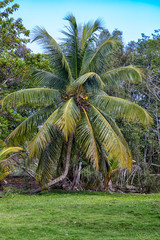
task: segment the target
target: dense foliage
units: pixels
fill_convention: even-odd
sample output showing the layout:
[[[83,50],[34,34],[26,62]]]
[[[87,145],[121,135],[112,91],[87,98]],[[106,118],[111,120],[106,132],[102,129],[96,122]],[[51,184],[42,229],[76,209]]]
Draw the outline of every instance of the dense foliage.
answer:
[[[50,185],[66,178],[68,173],[73,141],[75,142],[75,154],[94,163],[97,169],[101,166],[107,185],[108,181],[107,167],[110,163],[111,159],[115,162],[119,162],[119,167],[128,167],[131,171],[132,160],[132,156],[127,144],[120,130],[114,120],[117,118],[137,122],[145,126],[150,126],[152,119],[146,111],[134,103],[107,94],[108,85],[115,83],[118,85],[123,79],[126,81],[137,82],[141,81],[141,73],[139,69],[133,66],[122,67],[111,69],[107,64],[111,58],[111,53],[116,49],[119,42],[116,36],[108,37],[103,30],[100,21],[96,20],[93,24],[88,23],[82,27],[78,27],[74,15],[70,15],[65,18],[69,23],[68,31],[62,31],[65,36],[64,41],[61,46],[49,35],[45,29],[37,27],[34,31],[35,36],[34,41],[38,41],[44,48],[54,68],[54,74],[43,70],[35,70],[33,78],[51,88],[35,88],[23,90],[10,94],[4,98],[2,102],[4,106],[16,105],[34,104],[45,105],[45,107],[32,115],[16,128],[8,138],[16,143],[24,142],[30,133],[38,126],[43,125],[35,137],[30,142],[28,148],[31,158],[39,158],[38,171],[42,180],[52,179],[53,171],[53,163],[58,162],[61,157],[60,153],[62,150],[65,138],[67,143],[65,169],[63,174],[55,180],[51,181]]]
[[[12,13],[18,9],[19,5],[15,4],[10,7],[6,7],[14,1],[5,0],[0,2],[0,32],[0,100],[11,92],[10,103],[7,97],[8,111],[0,111],[0,138],[4,140],[13,131],[9,138],[13,137],[16,143],[22,143],[32,139],[46,119],[55,111],[56,115],[39,130],[38,137],[31,141],[29,150],[34,158],[39,158],[38,174],[45,183],[54,176],[60,176],[66,168],[65,163],[65,157],[67,153],[67,146],[66,142],[70,137],[71,133],[74,132],[72,147],[71,160],[68,177],[74,184],[81,183],[85,187],[84,181],[102,183],[104,177],[107,183],[111,178],[118,184],[134,183],[141,189],[146,187],[153,175],[160,172],[160,161],[159,157],[160,147],[159,108],[159,94],[160,88],[159,84],[160,42],[159,31],[155,31],[151,38],[144,35],[136,42],[131,42],[125,48],[122,39],[122,33],[117,30],[112,33],[102,27],[99,20],[86,24],[80,29],[77,25],[75,18],[71,15],[66,18],[70,24],[64,32],[65,40],[58,45],[52,37],[42,28],[35,29],[35,41],[39,41],[45,49],[46,55],[34,54],[25,46],[28,41],[29,31],[25,29],[21,19],[15,20],[11,17]],[[148,130],[142,126],[126,121],[131,120],[138,121],[146,125],[151,121],[147,112],[140,108],[136,110],[137,103],[149,112],[154,120],[154,124]],[[105,129],[101,116],[111,125],[110,142],[102,134],[107,136],[108,128]],[[131,165],[131,151],[134,161],[132,173],[126,172],[126,167],[120,171],[119,167]],[[95,163],[101,172],[97,174],[94,167],[89,167],[88,160]],[[32,90],[15,92],[20,89],[38,87],[37,91]],[[84,143],[81,135],[89,134]],[[114,129],[117,143],[112,133],[111,129]],[[20,137],[29,134],[29,139]],[[133,105],[128,105],[128,100],[133,102]],[[54,123],[56,130],[50,126]],[[20,102],[25,104],[17,107]],[[25,120],[32,112],[32,116]],[[56,112],[55,108],[60,109]],[[19,125],[17,129],[13,130]]]
[[[49,62],[43,55],[39,54],[35,54],[31,53],[31,50],[27,48],[26,43],[30,41],[28,37],[30,32],[24,27],[22,23],[22,19],[15,20],[12,16],[13,13],[18,10],[19,6],[18,4],[13,4],[11,7],[10,4],[14,1],[10,0],[5,0],[0,2],[0,100],[9,93],[22,88],[32,86],[35,84],[30,80],[30,73],[33,68],[37,68],[52,71],[50,67]],[[10,108],[7,113],[3,113],[0,108],[0,139],[5,140],[11,131],[19,124],[23,121],[28,114],[28,109],[21,108],[19,112]]]

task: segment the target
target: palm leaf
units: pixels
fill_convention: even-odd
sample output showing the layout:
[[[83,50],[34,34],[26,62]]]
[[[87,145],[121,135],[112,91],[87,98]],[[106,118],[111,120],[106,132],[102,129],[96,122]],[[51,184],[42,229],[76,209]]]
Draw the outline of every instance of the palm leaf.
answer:
[[[104,55],[106,58],[106,54],[109,53],[110,53],[114,46],[116,46],[117,42],[113,39],[108,39],[100,45],[97,49],[96,52],[94,51],[89,50],[89,52],[86,51],[82,65],[81,74],[81,75],[89,71],[95,71],[96,73],[96,66],[97,62],[101,61],[101,57],[103,62]],[[105,55],[104,53],[105,51]]]
[[[129,160],[127,165],[130,170],[131,170],[132,165],[131,163],[133,162],[131,162],[133,158],[132,155],[132,154],[126,141],[121,131],[115,121],[115,120],[112,119],[111,116],[110,116],[99,109],[98,109],[106,119],[114,131],[115,133],[116,134],[123,145],[125,147],[127,155],[128,155],[127,159]],[[117,162],[114,163],[117,165]]]
[[[73,131],[76,125],[80,118],[80,112],[73,99],[72,97],[70,100],[69,100],[61,106],[56,109],[50,116],[46,121],[35,137],[30,143],[28,147],[30,154],[31,159],[35,157],[39,157],[42,153],[42,152],[51,141],[52,138],[57,136],[57,130],[55,129],[60,129],[67,139],[71,131]]]
[[[7,148],[4,148],[4,149],[0,151],[0,160],[2,161],[6,159],[6,157],[7,159],[9,155],[13,153],[20,152],[18,151],[24,150],[22,148],[18,147],[11,147]]]
[[[43,151],[50,142],[51,142],[52,138],[57,136],[57,131],[55,128],[54,124],[57,120],[57,114],[60,108],[59,106],[49,117],[45,122],[37,134],[31,141],[28,146],[28,149],[30,153],[30,157],[31,159],[37,157],[37,158],[40,157]]]
[[[69,136],[71,132],[73,132],[77,124],[80,119],[80,111],[75,102],[73,98],[70,98],[60,109],[58,113],[58,118],[55,124],[62,132],[66,138],[67,141]]]
[[[96,84],[91,84],[92,78],[90,81],[85,83],[83,86],[83,91],[85,92],[86,96],[92,97],[98,95],[108,95],[105,91],[98,87],[97,86]]]
[[[66,88],[64,87],[69,83],[65,80],[60,78],[54,74],[50,72],[45,71],[43,70],[35,69],[32,73],[32,77],[35,82],[44,86],[55,88],[62,89]]]
[[[10,148],[5,148],[0,151],[0,181],[4,179],[9,173],[10,175],[11,170],[14,166],[13,162],[9,159],[10,155],[12,154],[20,151],[23,150],[22,148],[18,147],[8,147]]]
[[[92,85],[96,84],[97,87],[97,85],[101,88],[105,87],[104,86],[104,84],[102,80],[99,75],[93,72],[88,72],[90,73],[87,73],[81,76],[72,83],[71,87],[73,88],[77,88],[81,86],[88,80],[90,80],[91,83],[92,81]]]
[[[85,55],[86,51],[87,51],[86,57],[87,56],[89,55],[88,48],[89,50],[90,46],[93,42],[95,43],[97,39],[97,34],[95,33],[101,30],[102,30],[102,26],[101,21],[102,20],[98,19],[92,24],[93,23],[89,22],[83,26],[83,29],[81,34],[82,36],[80,37],[81,41],[81,46],[80,57],[81,55],[80,69],[81,69],[83,61],[83,59]],[[82,73],[82,70],[81,71]]]
[[[51,141],[46,147],[42,153],[39,158],[38,167],[36,171],[36,172],[38,175],[38,177],[41,181],[43,185],[45,185],[53,178],[53,174],[54,166],[56,166],[58,161],[61,156],[61,151],[63,151],[63,141],[61,136],[57,135],[57,137],[51,140]]]
[[[101,77],[104,81],[105,82],[109,84],[111,83],[114,84],[118,82],[121,83],[124,81],[130,81],[134,83],[137,83],[142,82],[142,73],[141,69],[138,68],[134,66],[125,66],[127,67],[122,67],[111,70],[106,72],[101,75]]]
[[[65,43],[66,53],[67,51],[66,57],[69,63],[69,67],[70,66],[73,78],[75,78],[76,79],[79,73],[80,64],[80,60],[79,43],[78,32],[78,28],[75,17],[71,14],[70,14],[64,18],[64,19],[68,21],[70,25],[68,26],[70,27],[66,27],[68,31],[62,31],[62,33],[67,37],[64,39]]]
[[[90,113],[92,117],[92,122],[94,129],[95,132],[98,139],[106,151],[117,161],[121,163],[122,167],[127,166],[129,161],[130,163],[130,159],[128,159],[128,155],[126,149],[113,129],[105,117],[94,105],[90,104],[91,108],[91,112]]]
[[[83,30],[81,44],[81,55],[84,55],[85,51],[90,43],[91,42],[95,40],[95,36],[93,34],[99,30],[102,30],[102,21],[99,19],[97,19],[93,24],[92,26],[90,22],[89,22],[85,25],[83,26]]]
[[[97,146],[96,141],[94,134],[94,132],[90,121],[85,109],[83,108],[84,115],[83,117],[78,124],[78,125],[76,129],[76,138],[79,144],[82,149],[82,150],[85,154],[87,158],[91,159],[94,163],[98,171],[98,163],[99,159]]]
[[[60,98],[60,94],[58,90],[54,89],[44,88],[32,88],[30,89],[26,89],[15,92],[12,93],[7,95],[2,101],[2,107],[5,106],[7,107],[11,106],[15,106],[27,104],[37,104],[41,105],[50,104],[54,103],[54,101],[59,99]]]
[[[104,111],[104,112],[109,113],[116,115],[117,118],[121,118],[126,120],[136,122],[144,125],[145,126],[149,126],[153,123],[153,119],[152,119],[147,111],[138,105],[127,100],[122,99],[120,98],[104,95],[98,95],[94,97],[94,102],[97,104],[95,105]]]
[[[37,26],[33,31],[33,37],[34,35],[33,42],[37,40],[39,44],[42,45],[42,46],[47,54],[49,54],[49,58],[51,62],[54,66],[55,68],[55,72],[57,76],[64,79],[64,80],[68,79],[71,83],[72,81],[72,76],[71,71],[65,56],[62,51],[60,47],[57,43],[48,33],[44,28],[40,27]]]
[[[18,143],[22,143],[27,139],[29,139],[32,135],[33,130],[37,130],[38,127],[43,124],[46,120],[53,112],[54,107],[52,105],[45,108],[44,108],[37,112],[33,114],[21,123],[7,138],[7,141],[13,142],[17,144]]]

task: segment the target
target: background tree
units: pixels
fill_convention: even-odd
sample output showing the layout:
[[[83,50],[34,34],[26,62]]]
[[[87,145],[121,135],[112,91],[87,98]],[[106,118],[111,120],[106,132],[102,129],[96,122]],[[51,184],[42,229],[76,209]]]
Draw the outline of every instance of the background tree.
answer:
[[[159,151],[160,147],[159,140],[159,100],[159,93],[160,87],[159,82],[159,50],[160,52],[159,43],[159,30],[156,30],[152,37],[149,37],[142,34],[142,38],[137,41],[139,42],[132,42],[128,44],[126,48],[123,46],[122,51],[119,56],[119,54],[114,56],[114,61],[118,66],[130,64],[138,65],[139,67],[143,69],[143,81],[137,84],[130,82],[125,82],[118,87],[120,88],[111,88],[111,93],[115,92],[116,95],[132,101],[139,104],[150,112],[154,119],[154,123],[149,131],[140,126],[133,124],[125,122],[119,121],[119,125],[124,135],[128,142],[133,154],[133,158],[136,160],[135,167],[139,173],[137,172],[134,182],[131,182],[137,185],[137,182],[140,188],[142,184],[141,177],[137,177],[142,175],[143,182],[147,182],[148,177],[148,185],[152,182],[154,176],[149,174],[157,174],[160,170],[159,165],[160,167]],[[157,186],[159,181],[157,178]],[[130,181],[133,178],[129,177]],[[149,173],[146,175],[147,171]],[[156,186],[156,182],[154,181],[154,182]]]
[[[140,65],[147,70],[146,71],[144,77],[144,83],[139,86],[135,86],[135,90],[131,93],[133,98],[134,97],[140,105],[148,109],[148,110],[152,115],[154,119],[154,124],[148,133],[145,133],[143,137],[143,145],[144,143],[143,152],[143,160],[145,163],[148,162],[148,167],[154,168],[152,164],[160,163],[159,153],[160,147],[160,133],[159,116],[160,112],[159,111],[160,107],[159,103],[160,103],[159,93],[160,89],[159,68],[160,58],[159,60],[160,46],[160,41],[159,30],[155,30],[155,32],[152,37],[148,37],[142,34],[142,38],[136,43],[134,43],[135,47],[131,50],[132,59],[132,63]]]
[[[48,71],[52,71],[48,61],[44,55],[40,54],[33,54],[30,49],[28,49],[26,45],[29,41],[29,31],[23,26],[22,19],[15,20],[12,16],[13,13],[19,9],[19,5],[15,4],[11,5],[13,1],[11,0],[5,0],[0,2],[0,100],[9,93],[24,87],[34,86],[34,82],[30,80],[30,73],[34,67],[35,68],[43,69]],[[19,109],[19,113],[17,113],[16,109],[8,109],[8,113],[3,113],[0,108],[0,139],[6,140],[5,139],[14,128],[28,116],[28,111],[35,111],[35,108],[29,109],[25,105],[25,109],[23,108]]]

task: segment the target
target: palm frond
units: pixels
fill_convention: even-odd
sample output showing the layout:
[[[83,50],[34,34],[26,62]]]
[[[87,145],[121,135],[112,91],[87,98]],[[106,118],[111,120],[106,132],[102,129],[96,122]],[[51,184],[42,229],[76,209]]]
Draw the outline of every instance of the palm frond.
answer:
[[[89,22],[83,26],[82,36],[80,37],[81,41],[81,52],[80,50],[81,61],[80,70],[82,66],[81,66],[83,62],[83,59],[87,50],[92,43],[93,42],[95,43],[97,39],[97,35],[96,33],[104,28],[102,28],[102,23],[101,19],[97,19],[93,24],[90,22]]]
[[[7,95],[2,101],[2,107],[7,106],[5,107],[14,106],[29,104],[38,104],[40,105],[53,104],[56,99],[57,101],[60,97],[60,94],[58,90],[54,89],[44,88],[33,88],[29,89],[26,89],[15,92],[12,93]]]
[[[51,62],[54,66],[55,68],[55,72],[57,76],[64,79],[68,79],[69,82],[73,82],[71,81],[73,80],[71,71],[65,56],[62,51],[60,47],[54,39],[55,38],[52,38],[44,28],[40,27],[37,26],[33,31],[33,42],[36,41],[42,46],[47,54],[49,54],[49,58]]]
[[[75,128],[77,124],[80,119],[80,111],[75,102],[73,98],[70,98],[60,109],[58,113],[58,118],[55,124],[62,132],[66,138],[67,141],[68,139],[68,137],[72,131],[74,131]]]
[[[106,72],[101,75],[101,76],[104,81],[105,82],[109,84],[111,83],[114,84],[118,82],[120,83],[130,81],[134,83],[137,83],[142,82],[142,70],[134,66],[128,66],[124,67],[120,67]]]
[[[55,167],[61,156],[61,152],[64,150],[62,137],[58,135],[57,136],[57,137],[51,140],[51,141],[47,146],[42,153],[39,158],[38,167],[36,171],[37,175],[38,173],[38,178],[40,179],[42,184],[45,185],[50,181],[48,180],[52,180],[53,176],[53,172]]]
[[[83,116],[83,117],[78,124],[77,128],[76,129],[76,138],[80,146],[88,159],[91,159],[94,163],[96,167],[97,171],[99,166],[98,167],[99,158],[97,146],[95,137],[93,129],[91,123],[87,114],[86,110],[83,108],[84,115]]]
[[[18,151],[24,150],[22,148],[18,147],[10,147],[8,148],[4,148],[4,149],[0,151],[0,161],[5,160],[7,158],[8,158],[9,155],[13,153],[20,152]]]
[[[134,122],[139,123],[145,126],[150,126],[153,122],[153,120],[147,111],[138,105],[127,100],[115,97],[103,95],[98,95],[94,97],[94,101],[98,107],[107,113],[110,113],[116,116],[116,118],[119,118]]]
[[[105,117],[94,105],[90,104],[91,108],[91,112],[90,113],[92,117],[92,122],[94,129],[95,132],[98,139],[104,148],[109,154],[111,156],[117,161],[121,163],[122,167],[123,167],[127,165],[129,167],[131,166],[127,164],[132,160],[127,158],[129,157],[126,151],[126,149],[113,129]]]
[[[70,66],[73,78],[77,79],[76,78],[78,77],[80,65],[80,54],[78,32],[78,27],[76,22],[76,18],[71,14],[70,14],[63,19],[66,20],[69,22],[69,26],[65,27],[67,28],[67,31],[62,31],[62,33],[67,37],[64,39],[65,43],[66,53],[66,57],[69,63],[69,67]]]
[[[98,89],[96,85],[93,85],[95,86],[88,84],[86,88],[84,86],[84,90],[86,90],[87,94],[90,98],[95,96],[98,95],[107,95],[108,97],[108,95],[105,91],[100,88],[99,87]]]
[[[20,124],[7,138],[7,141],[12,142],[15,144],[21,143],[21,144],[25,142],[25,141],[31,137],[34,130],[37,131],[37,128],[40,127],[53,112],[55,107],[51,105],[52,106],[48,106],[35,113],[34,113]]]
[[[94,71],[97,72],[97,63],[99,67],[100,62],[104,63],[103,59],[107,56],[105,55],[109,53],[112,51],[113,47],[115,47],[117,43],[114,39],[108,39],[100,45],[97,49],[96,52],[94,51],[89,50],[89,52],[86,51],[83,61],[81,71],[81,75],[85,73],[90,71]]]
[[[12,155],[12,154],[20,151],[23,150],[22,148],[18,147],[11,147],[7,148],[3,148],[0,152],[0,181],[4,179],[9,173],[10,175],[10,173],[14,167],[13,161],[11,160],[10,155]]]
[[[102,23],[101,19],[97,19],[93,24],[90,22],[89,22],[83,26],[82,38],[81,43],[81,52],[82,56],[85,52],[85,51],[90,43],[90,42],[95,40],[95,36],[93,34],[98,31],[103,29],[102,27]]]
[[[32,160],[32,158],[41,156],[42,152],[51,141],[53,138],[57,136],[57,130],[60,129],[65,136],[67,140],[69,135],[71,131],[73,131],[76,125],[80,118],[80,112],[78,108],[75,103],[73,98],[72,98],[66,102],[55,110],[49,117],[43,125],[42,127],[34,138],[29,144],[28,148],[30,152],[30,156]]]
[[[102,80],[99,75],[93,72],[88,72],[90,73],[87,73],[81,76],[72,83],[71,87],[73,88],[77,88],[81,86],[86,83],[87,80],[90,81],[90,84],[93,85],[99,86],[99,88],[103,89],[104,85],[103,81]]]
[[[32,73],[32,77],[35,82],[44,86],[50,87],[58,89],[63,89],[64,91],[65,87],[68,83],[66,80],[60,78],[54,74],[50,72],[45,71],[43,70],[35,69]]]
[[[112,117],[105,113],[99,109],[98,109],[106,119],[114,131],[115,133],[116,134],[123,145],[125,148],[127,156],[128,154],[127,160],[129,160],[127,165],[129,168],[130,170],[132,166],[131,162],[132,164],[131,160],[133,159],[132,154],[126,141],[121,131],[116,123],[112,118]],[[117,162],[115,162],[115,163],[117,167]],[[110,158],[109,161],[111,160]]]
[[[57,115],[60,108],[59,106],[49,117],[45,122],[37,134],[30,142],[28,146],[28,149],[30,153],[30,159],[36,158],[40,157],[43,151],[50,142],[51,142],[52,138],[56,137],[57,135],[57,131],[55,128],[54,124],[57,120]]]

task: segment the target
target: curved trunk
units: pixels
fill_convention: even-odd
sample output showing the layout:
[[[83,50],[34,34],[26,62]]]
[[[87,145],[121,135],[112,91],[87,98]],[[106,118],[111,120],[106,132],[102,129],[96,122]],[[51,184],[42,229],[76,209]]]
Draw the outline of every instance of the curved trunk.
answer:
[[[63,181],[66,177],[68,173],[69,169],[70,160],[71,152],[73,137],[73,133],[71,133],[69,137],[67,149],[67,152],[65,165],[65,169],[63,174],[55,179],[49,182],[51,183],[48,184],[48,188],[49,188],[61,181]],[[37,193],[42,191],[46,189],[39,188],[31,192],[31,194]]]

